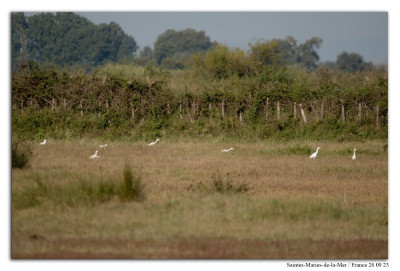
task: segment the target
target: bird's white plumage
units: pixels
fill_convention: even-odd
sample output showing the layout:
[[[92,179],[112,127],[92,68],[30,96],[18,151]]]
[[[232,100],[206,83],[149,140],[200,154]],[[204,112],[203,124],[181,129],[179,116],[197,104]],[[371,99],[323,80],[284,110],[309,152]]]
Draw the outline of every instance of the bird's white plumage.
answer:
[[[157,137],[156,141],[149,143],[148,146],[152,146],[156,144],[158,144],[156,143],[160,141]]]
[[[356,153],[355,155],[356,149],[354,149],[353,153],[352,160],[356,160]]]
[[[105,148],[108,144],[105,144],[103,145],[98,146],[101,148]]]
[[[44,141],[39,144],[40,145],[45,145],[47,141],[45,138]]]
[[[96,149],[95,154],[92,155],[88,158],[92,159],[100,157],[101,156],[96,155],[98,154],[98,152]]]
[[[317,157],[318,151],[320,148],[321,147],[317,147],[316,153],[315,151],[309,158],[311,159],[315,159]]]
[[[234,149],[235,148],[231,148],[227,149],[221,150],[221,152],[228,152]]]

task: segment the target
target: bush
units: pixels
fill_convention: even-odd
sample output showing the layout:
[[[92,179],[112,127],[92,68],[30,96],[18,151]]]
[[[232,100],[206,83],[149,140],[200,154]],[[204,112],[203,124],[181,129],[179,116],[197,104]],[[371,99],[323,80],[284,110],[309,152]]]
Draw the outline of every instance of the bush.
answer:
[[[30,161],[33,155],[32,146],[28,143],[25,141],[20,140],[20,139],[16,138],[12,139],[12,168],[21,168],[21,169],[29,166],[30,165]]]
[[[126,201],[143,201],[145,198],[144,190],[144,186],[143,184],[140,176],[134,176],[131,169],[127,164],[123,172],[123,178],[124,176],[123,182],[120,188],[120,196],[121,200]]]

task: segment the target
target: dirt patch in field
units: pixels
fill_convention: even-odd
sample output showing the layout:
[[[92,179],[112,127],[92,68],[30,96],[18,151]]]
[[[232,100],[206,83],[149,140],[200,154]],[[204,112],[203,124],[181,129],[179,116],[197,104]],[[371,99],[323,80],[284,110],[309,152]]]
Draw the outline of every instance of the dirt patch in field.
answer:
[[[12,259],[388,259],[388,241],[375,240],[290,240],[268,241],[223,239],[207,240],[179,240],[166,242],[140,241],[135,240],[85,239],[66,239],[48,240],[40,238],[24,240],[31,251],[17,251],[14,246],[12,254]]]

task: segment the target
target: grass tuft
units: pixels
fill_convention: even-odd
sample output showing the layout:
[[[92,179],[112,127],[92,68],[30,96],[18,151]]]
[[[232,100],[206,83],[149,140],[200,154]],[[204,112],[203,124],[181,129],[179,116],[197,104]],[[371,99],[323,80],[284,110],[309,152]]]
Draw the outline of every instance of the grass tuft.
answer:
[[[224,179],[219,172],[217,172],[212,174],[211,178],[211,182],[204,184],[203,182],[199,182],[195,185],[189,185],[188,189],[186,190],[197,191],[201,191],[209,193],[211,192],[224,193],[243,193],[249,191],[249,186],[244,182],[240,182],[227,179]],[[229,173],[227,173],[226,176],[229,177]]]
[[[29,167],[30,163],[30,161],[33,155],[32,146],[28,143],[19,139],[13,137],[12,142],[12,168],[24,168]]]
[[[120,187],[120,196],[121,200],[126,201],[142,201],[145,199],[144,186],[141,177],[133,174],[131,168],[127,165],[126,165],[123,172],[123,182],[121,186]]]

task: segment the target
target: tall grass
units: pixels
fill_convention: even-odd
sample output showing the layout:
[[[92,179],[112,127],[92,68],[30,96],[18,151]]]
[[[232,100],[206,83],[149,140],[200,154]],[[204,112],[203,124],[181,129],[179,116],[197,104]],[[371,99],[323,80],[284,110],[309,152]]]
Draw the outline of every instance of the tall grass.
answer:
[[[76,180],[72,180],[67,184],[61,184],[47,180],[45,175],[37,172],[31,176],[33,182],[20,189],[14,189],[12,192],[12,199],[13,207],[17,210],[25,209],[39,206],[47,202],[53,204],[62,206],[63,205],[71,207],[86,206],[92,206],[106,202],[116,198],[123,202],[134,201],[141,201],[145,200],[144,186],[140,176],[134,174],[127,165],[123,171],[123,178],[117,180],[110,178],[101,179],[98,181],[91,181],[95,177],[90,175]]]
[[[122,200],[127,201],[131,200],[138,201],[142,201],[145,199],[144,186],[142,182],[141,177],[137,175],[133,175],[131,168],[127,165],[126,164],[123,173],[124,179],[123,177],[123,182],[120,187],[120,196]]]
[[[29,166],[30,164],[31,159],[33,155],[33,152],[31,144],[26,141],[23,141],[17,138],[12,138],[12,144],[11,148],[12,154],[11,152],[12,158],[12,168],[25,168]]]

